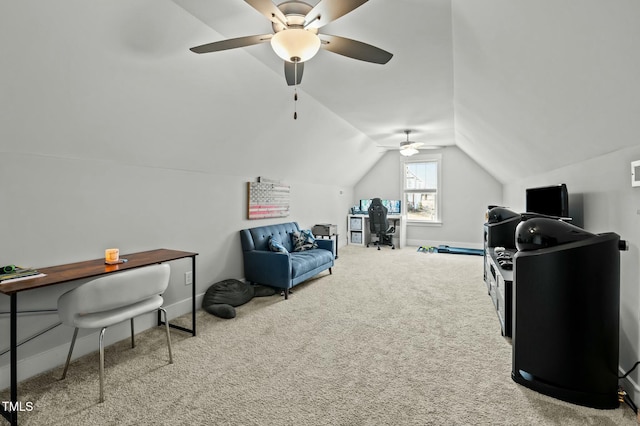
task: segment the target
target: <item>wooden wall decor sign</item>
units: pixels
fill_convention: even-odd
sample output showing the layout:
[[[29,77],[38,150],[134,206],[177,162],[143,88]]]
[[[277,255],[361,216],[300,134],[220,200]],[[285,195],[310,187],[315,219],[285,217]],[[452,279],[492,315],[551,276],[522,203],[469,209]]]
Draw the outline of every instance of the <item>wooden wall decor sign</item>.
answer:
[[[248,182],[248,219],[259,219],[279,217],[285,217],[289,215],[290,211],[290,186],[276,181],[262,178],[258,178],[258,182]]]

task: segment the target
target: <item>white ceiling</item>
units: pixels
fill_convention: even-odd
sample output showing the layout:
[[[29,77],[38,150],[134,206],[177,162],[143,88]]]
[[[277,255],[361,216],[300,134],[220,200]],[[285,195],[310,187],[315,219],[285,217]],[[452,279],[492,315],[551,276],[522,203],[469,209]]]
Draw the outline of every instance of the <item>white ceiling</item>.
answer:
[[[522,177],[532,176],[628,147],[637,146],[640,132],[640,53],[640,2],[623,0],[534,0],[524,1],[488,0],[452,0],[453,19],[456,144],[504,183]]]
[[[321,33],[342,36],[364,42],[391,52],[394,56],[389,63],[382,65],[359,61],[322,50],[305,65],[301,89],[381,146],[398,148],[400,141],[405,140],[404,129],[412,129],[412,140],[437,145],[450,145],[454,144],[453,107],[453,73],[451,27],[451,6],[449,0],[397,0],[393,1],[371,0],[355,10],[322,28]],[[213,30],[201,38],[193,40],[194,46],[229,38],[272,33],[271,22],[242,0],[219,0],[211,3],[199,0],[175,0],[173,1]],[[274,71],[280,77],[279,90],[294,93],[284,80],[283,61],[275,55],[268,43],[242,48]],[[209,62],[203,62],[203,67],[234,67],[230,50],[200,55],[217,56]],[[310,0],[308,4],[315,5],[319,0]],[[302,96],[298,102],[306,102]],[[256,73],[255,79],[263,78]]]
[[[640,40],[640,3],[621,0],[608,1],[594,0],[559,2],[555,0],[527,1],[483,0],[372,0],[320,30],[324,33],[340,35],[366,42],[392,52],[394,56],[388,64],[382,66],[353,60],[323,51],[306,64],[302,88],[313,98],[381,146],[395,149],[404,138],[403,130],[412,129],[411,140],[436,145],[457,145],[502,182],[550,170],[637,144],[640,86],[637,81],[640,69],[637,47]],[[173,0],[216,32],[193,42],[198,44],[246,35],[270,33],[270,22],[241,0],[205,2],[198,0]],[[266,44],[244,49],[276,73],[282,74],[282,63]],[[219,51],[216,66],[234,66]],[[282,90],[288,90],[282,77]]]
[[[224,39],[272,32],[270,22],[242,0],[131,0],[59,1],[23,0],[3,3],[0,9],[0,50],[4,60],[0,72],[0,151],[7,151],[130,162],[138,164],[224,174],[263,175],[287,179],[316,179],[307,164],[331,164],[331,171],[321,174],[322,184],[354,185],[388,149],[397,149],[406,129],[412,129],[411,140],[428,144],[457,146],[502,182],[538,174],[635,145],[640,131],[640,54],[640,2],[625,0],[372,0],[321,29],[323,33],[344,36],[377,46],[395,55],[385,66],[362,62],[322,50],[305,65],[298,106],[298,120],[293,120],[293,89],[285,84],[283,64],[267,44],[201,55],[190,52],[189,47]]]

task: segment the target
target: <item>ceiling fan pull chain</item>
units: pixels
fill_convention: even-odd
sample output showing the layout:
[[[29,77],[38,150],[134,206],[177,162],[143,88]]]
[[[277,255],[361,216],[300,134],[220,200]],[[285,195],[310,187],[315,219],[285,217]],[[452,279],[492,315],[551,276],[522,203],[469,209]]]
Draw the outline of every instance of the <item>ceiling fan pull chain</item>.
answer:
[[[297,87],[294,87],[294,120],[298,119],[297,118],[297,102],[298,98],[297,91]]]
[[[297,120],[297,102],[298,98],[297,91],[297,71],[298,61],[295,61],[294,66],[294,116],[294,120]]]
[[[297,89],[294,88],[294,120],[298,119],[297,118],[297,98],[298,100],[297,93]]]

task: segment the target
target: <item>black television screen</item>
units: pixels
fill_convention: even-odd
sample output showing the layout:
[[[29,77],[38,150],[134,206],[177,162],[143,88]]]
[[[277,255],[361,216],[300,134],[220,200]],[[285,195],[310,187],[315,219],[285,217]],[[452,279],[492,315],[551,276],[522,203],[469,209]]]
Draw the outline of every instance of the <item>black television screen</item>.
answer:
[[[530,213],[536,213],[553,216],[562,217],[569,217],[568,206],[568,193],[566,184],[560,184],[551,186],[526,189],[526,211]]]

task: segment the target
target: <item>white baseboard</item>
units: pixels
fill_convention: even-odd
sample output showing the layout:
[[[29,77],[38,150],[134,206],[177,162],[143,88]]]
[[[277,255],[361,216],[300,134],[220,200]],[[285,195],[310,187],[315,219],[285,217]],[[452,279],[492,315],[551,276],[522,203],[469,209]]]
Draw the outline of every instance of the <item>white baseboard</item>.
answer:
[[[30,357],[17,360],[17,378],[18,382],[64,365],[69,349],[72,333],[69,333],[69,340],[63,344]],[[94,333],[80,337],[76,341],[72,360],[98,350],[98,339],[99,333],[97,329]],[[105,346],[130,337],[130,331],[129,322],[110,327],[105,335]],[[169,319],[191,312],[191,297],[169,305],[165,306]],[[136,317],[135,323],[136,333],[143,331],[156,326],[157,315],[152,313]],[[7,389],[10,385],[10,365],[0,366],[0,389]],[[204,293],[196,296],[196,308],[200,308]]]

